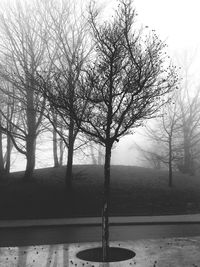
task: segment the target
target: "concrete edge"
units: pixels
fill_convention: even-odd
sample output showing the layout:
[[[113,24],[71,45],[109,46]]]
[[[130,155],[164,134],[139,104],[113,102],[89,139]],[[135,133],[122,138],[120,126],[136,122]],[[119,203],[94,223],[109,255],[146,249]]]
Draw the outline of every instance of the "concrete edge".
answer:
[[[90,226],[101,225],[101,217],[85,217],[83,218],[60,218],[46,219],[24,220],[0,220],[0,228],[12,228],[21,227],[54,226]],[[141,224],[139,225],[145,224],[149,225],[150,224],[187,224],[200,223],[200,214],[190,214],[185,215],[177,215],[155,216],[132,216],[114,217],[110,217],[110,225],[136,225]]]

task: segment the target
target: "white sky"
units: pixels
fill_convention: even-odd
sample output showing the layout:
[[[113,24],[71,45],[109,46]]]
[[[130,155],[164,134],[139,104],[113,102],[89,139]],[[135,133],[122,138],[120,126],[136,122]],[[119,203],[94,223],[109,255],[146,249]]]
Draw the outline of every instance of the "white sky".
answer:
[[[199,32],[200,20],[200,1],[196,0],[158,0],[135,0],[134,2],[139,15],[139,19],[145,24],[156,30],[162,38],[168,38],[168,43],[172,49],[181,49],[194,48],[200,44],[200,36]]]
[[[138,0],[133,0],[133,4],[135,7],[138,14],[138,21],[156,31],[163,40],[167,39],[167,43],[173,48],[178,50],[181,49],[193,48],[200,44],[200,36],[199,32],[200,22],[200,1],[198,0]],[[117,5],[118,1],[116,0],[101,0],[107,10]]]

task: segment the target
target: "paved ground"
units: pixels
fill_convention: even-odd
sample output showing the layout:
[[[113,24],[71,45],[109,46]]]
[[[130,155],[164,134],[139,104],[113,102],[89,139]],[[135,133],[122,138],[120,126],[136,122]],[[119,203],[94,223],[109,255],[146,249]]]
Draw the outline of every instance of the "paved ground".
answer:
[[[114,217],[110,219],[111,225],[110,230],[111,240],[121,240],[120,242],[112,241],[111,246],[127,247],[134,251],[137,255],[132,259],[125,262],[101,264],[86,262],[79,260],[75,257],[76,251],[80,250],[82,246],[90,248],[91,244],[82,242],[92,241],[101,239],[101,230],[100,226],[101,222],[101,218],[83,218],[66,220],[22,221],[3,221],[0,222],[0,249],[0,267],[68,267],[76,266],[89,267],[122,267],[130,266],[147,267],[200,267],[200,215],[185,215],[181,216],[131,217]],[[99,246],[99,243],[92,242],[92,246]],[[50,245],[38,245],[47,243]],[[131,239],[130,242],[125,240]]]
[[[120,247],[127,247],[133,250],[137,255],[132,259],[124,262],[103,264],[82,261],[74,257],[76,251],[80,250],[80,244],[68,244],[46,245],[40,246],[18,247],[4,247],[0,248],[0,267],[22,267],[26,266],[33,267],[64,267],[68,266],[70,267],[74,266],[101,267],[124,267],[128,266],[147,267],[200,267],[200,237],[188,237],[186,238],[177,238],[155,239],[131,241],[114,242],[110,245]],[[81,245],[87,248],[92,245],[82,243]],[[98,243],[93,243],[93,246],[98,246]]]

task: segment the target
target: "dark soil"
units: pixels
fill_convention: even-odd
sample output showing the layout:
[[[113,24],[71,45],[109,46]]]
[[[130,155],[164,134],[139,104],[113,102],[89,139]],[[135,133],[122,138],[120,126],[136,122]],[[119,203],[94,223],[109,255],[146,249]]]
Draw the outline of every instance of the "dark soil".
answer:
[[[109,247],[109,253],[108,258],[106,262],[116,262],[129,260],[135,256],[135,253],[132,251],[128,249],[115,247]],[[93,248],[84,250],[77,253],[77,257],[82,260],[96,262],[103,262],[103,258],[102,247],[96,247],[98,248]]]

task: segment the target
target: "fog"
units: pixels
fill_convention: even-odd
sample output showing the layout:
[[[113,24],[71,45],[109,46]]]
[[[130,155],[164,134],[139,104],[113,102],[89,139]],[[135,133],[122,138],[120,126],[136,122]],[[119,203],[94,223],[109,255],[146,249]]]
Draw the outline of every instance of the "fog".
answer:
[[[114,147],[112,153],[111,163],[114,165],[121,165],[142,166],[146,166],[146,162],[141,159],[141,153],[136,149],[135,143],[142,146],[144,142],[143,129],[137,129],[134,134],[125,136],[118,141]],[[53,167],[54,162],[53,161],[53,156],[52,139],[51,134],[44,134],[39,137],[37,145],[36,156],[36,169],[39,168]],[[11,164],[11,172],[20,171],[24,171],[26,164],[26,159],[21,154],[17,153],[17,151],[13,149]],[[86,147],[84,151],[80,150],[75,152],[74,159],[74,164],[92,164],[92,159],[90,153],[90,149]],[[66,165],[67,161],[66,156],[66,149],[65,153],[63,165]],[[94,149],[95,151],[95,145],[93,145]],[[101,149],[104,150],[104,148]]]
[[[198,78],[200,66],[200,57],[199,46],[200,42],[199,27],[200,23],[199,10],[200,5],[198,1],[193,0],[189,1],[173,0],[166,1],[152,0],[135,0],[134,2],[138,15],[138,22],[146,26],[151,30],[155,30],[159,37],[168,44],[168,50],[173,62],[182,68],[184,64],[189,58],[190,65],[189,78],[193,88],[199,84]],[[145,162],[141,158],[141,156],[135,145],[135,143],[142,146],[147,145],[148,141],[143,137],[143,129],[140,128],[135,130],[134,134],[123,137],[119,141],[114,147],[111,160],[112,164],[145,166]],[[52,139],[51,134],[42,134],[37,141],[36,160],[36,168],[41,168],[53,166],[53,162]],[[11,171],[19,171],[25,169],[26,161],[25,157],[13,150],[11,160]],[[75,152],[74,164],[91,164],[92,162],[89,149],[85,149],[84,152],[80,151]],[[112,12],[112,8],[117,6],[117,1],[112,0],[108,2],[109,1],[98,1],[98,3],[103,9],[104,18],[108,18]],[[65,152],[64,164],[66,164],[66,154]]]

